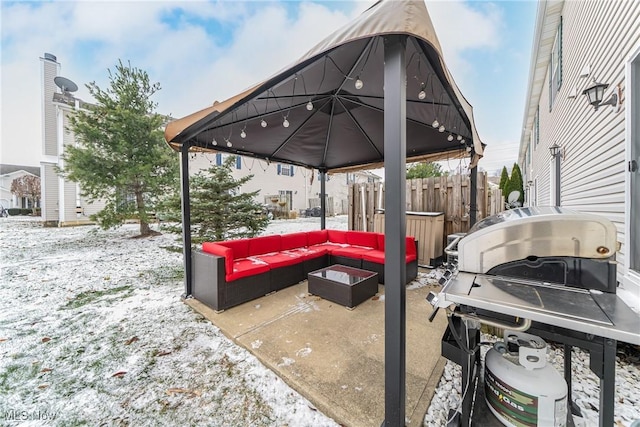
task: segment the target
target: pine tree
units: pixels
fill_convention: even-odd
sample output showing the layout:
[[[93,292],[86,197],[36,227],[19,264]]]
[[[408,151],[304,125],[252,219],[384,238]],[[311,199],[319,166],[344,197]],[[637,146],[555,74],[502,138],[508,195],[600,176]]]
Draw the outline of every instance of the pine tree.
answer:
[[[157,104],[149,98],[160,89],[159,83],[150,83],[147,73],[118,61],[115,73],[109,72],[110,88],[103,90],[94,82],[86,85],[90,93],[98,102],[87,110],[80,110],[70,118],[70,127],[80,142],[77,146],[67,145],[63,156],[64,168],[57,171],[69,180],[79,183],[84,197],[91,201],[102,200],[106,206],[91,218],[104,228],[113,228],[119,226],[132,217],[139,219],[141,236],[152,235],[149,223],[156,204],[162,196],[177,190],[179,165],[178,159],[165,142],[162,127],[165,118],[154,112]]]
[[[509,180],[509,175],[505,165],[503,167],[500,180],[499,187],[499,188],[502,192],[502,194],[506,196],[506,188],[505,188]]]
[[[254,237],[264,230],[268,224],[269,220],[262,212],[262,205],[254,200],[260,190],[244,194],[239,191],[241,186],[252,179],[253,174],[235,180],[232,174],[232,167],[236,161],[235,156],[229,156],[224,161],[222,165],[214,166],[191,177],[190,193],[191,205],[191,226],[192,242],[196,244],[208,241],[218,241],[246,237]],[[165,218],[170,221],[181,222],[181,208],[179,196],[173,196],[165,205],[166,209]],[[181,226],[165,225],[165,229],[175,232],[181,232]]]
[[[523,206],[524,200],[524,188],[522,175],[521,170],[518,164],[514,163],[510,179],[513,182],[512,187],[514,190],[518,191],[520,195],[518,199],[520,206]]]

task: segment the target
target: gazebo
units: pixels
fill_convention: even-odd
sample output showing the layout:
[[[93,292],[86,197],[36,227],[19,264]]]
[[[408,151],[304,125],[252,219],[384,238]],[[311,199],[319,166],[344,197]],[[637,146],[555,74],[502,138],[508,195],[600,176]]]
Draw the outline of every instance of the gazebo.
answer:
[[[191,251],[188,153],[196,151],[216,151],[316,169],[321,173],[321,228],[325,228],[324,177],[326,173],[384,166],[385,192],[385,286],[385,426],[400,426],[405,424],[405,235],[406,231],[405,204],[406,163],[469,157],[471,173],[471,223],[475,222],[475,193],[477,162],[482,157],[484,146],[477,135],[471,106],[462,95],[445,64],[441,48],[423,0],[413,1],[382,0],[376,3],[354,20],[330,35],[289,66],[241,93],[168,124],[164,133],[167,143],[181,154],[185,296],[191,296]]]

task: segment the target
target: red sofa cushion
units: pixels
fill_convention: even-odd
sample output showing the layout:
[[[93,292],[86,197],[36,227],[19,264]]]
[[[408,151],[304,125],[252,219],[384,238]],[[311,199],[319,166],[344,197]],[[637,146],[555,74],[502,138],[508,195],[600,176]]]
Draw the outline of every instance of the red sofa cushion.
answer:
[[[329,241],[333,243],[347,244],[347,232],[342,230],[327,230],[328,240]]]
[[[361,231],[346,231],[346,243],[353,245],[375,249],[378,247],[377,242],[377,237],[376,233]]]
[[[298,232],[300,233],[284,234],[281,237],[281,250],[285,251],[287,250],[306,247],[307,245],[307,232]]]
[[[413,236],[407,236],[406,239],[406,255],[412,255],[415,260],[417,253],[415,239]]]
[[[298,248],[287,250],[286,253],[290,253],[299,256],[303,257],[304,260],[313,259],[324,255],[328,252],[326,248],[323,248],[319,246],[314,246],[312,247]]]
[[[231,273],[227,272],[226,277],[226,281],[229,282],[245,277],[256,275],[270,271],[269,265],[261,261],[253,259],[247,258],[234,261],[233,268]]]
[[[236,240],[231,240],[227,241],[217,242],[215,243],[231,248],[233,251],[233,259],[238,259],[245,258],[249,256],[249,239],[240,239]]]
[[[330,254],[337,256],[342,256],[351,258],[356,259],[362,259],[364,254],[369,253],[367,252],[375,251],[375,249],[364,247],[349,246],[347,247],[338,247],[332,250]]]
[[[204,242],[202,245],[202,250],[203,252],[226,258],[225,259],[225,273],[233,271],[233,263],[234,259],[233,254],[233,250],[229,247],[211,242]]]
[[[293,265],[301,262],[304,260],[304,256],[291,252],[286,251],[284,252],[277,252],[258,255],[250,258],[259,260],[268,264],[271,269]]]
[[[385,235],[382,233],[376,233],[377,241],[377,249],[384,251],[385,245]]]
[[[327,242],[328,238],[328,233],[326,229],[325,230],[321,230],[311,231],[307,232],[307,238],[308,240],[307,245],[310,246],[321,244]]]
[[[277,252],[281,250],[281,235],[270,235],[268,236],[257,237],[249,239],[249,256],[253,256],[268,253]]]
[[[362,254],[362,260],[381,264],[385,264],[385,255],[383,251],[375,250],[370,251]],[[405,263],[410,263],[416,259],[416,254],[409,255],[408,253],[405,257]]]

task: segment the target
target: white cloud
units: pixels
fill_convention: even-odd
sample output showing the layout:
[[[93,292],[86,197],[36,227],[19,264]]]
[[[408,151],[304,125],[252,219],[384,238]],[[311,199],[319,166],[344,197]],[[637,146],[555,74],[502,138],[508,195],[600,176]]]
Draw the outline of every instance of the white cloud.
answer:
[[[330,10],[326,5],[307,2],[294,3],[214,2],[190,1],[186,2],[131,1],[127,2],[67,2],[2,4],[2,162],[38,165],[41,149],[40,58],[46,51],[55,54],[62,65],[61,74],[75,81],[80,88],[76,95],[86,101],[92,101],[84,85],[94,80],[102,88],[108,86],[107,69],[113,69],[119,58],[147,71],[152,81],[161,82],[162,89],[156,96],[159,112],[180,117],[211,104],[215,100],[223,100],[284,68],[328,35],[370,6],[374,1],[353,2],[350,17],[342,10]],[[500,13],[497,8],[484,3],[478,7],[454,0],[445,2],[428,2],[427,6],[441,43],[449,67],[459,84],[465,73],[464,52],[473,49],[494,49],[499,45]],[[220,19],[222,32],[217,33],[205,24],[212,18]],[[167,21],[168,16],[180,16],[179,20]]]

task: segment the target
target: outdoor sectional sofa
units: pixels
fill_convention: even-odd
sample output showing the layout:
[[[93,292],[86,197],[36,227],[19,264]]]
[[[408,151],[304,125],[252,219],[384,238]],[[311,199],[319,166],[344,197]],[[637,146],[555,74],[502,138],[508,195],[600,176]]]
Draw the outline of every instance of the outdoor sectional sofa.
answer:
[[[215,310],[220,311],[260,297],[296,284],[306,279],[309,272],[335,264],[341,264],[376,272],[380,283],[384,283],[384,235],[380,233],[357,231],[331,230],[311,231],[216,242],[206,242],[202,244],[202,250],[194,250],[192,259],[193,285],[192,291],[193,297]],[[414,237],[406,237],[406,276],[407,284],[417,277],[417,246]]]

